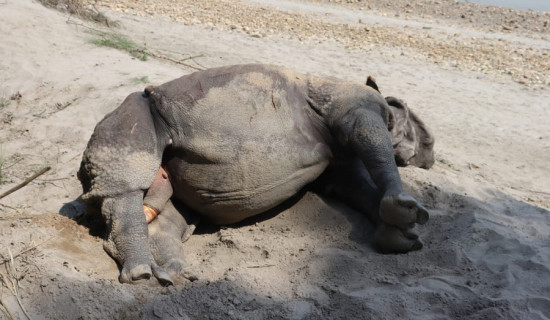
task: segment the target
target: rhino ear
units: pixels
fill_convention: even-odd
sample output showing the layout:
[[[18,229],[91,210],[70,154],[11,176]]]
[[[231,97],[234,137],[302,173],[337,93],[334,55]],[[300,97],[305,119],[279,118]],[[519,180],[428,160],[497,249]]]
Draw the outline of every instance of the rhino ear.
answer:
[[[376,82],[375,78],[369,75],[367,78],[366,85],[374,89],[378,92],[380,93],[380,91],[376,83]]]

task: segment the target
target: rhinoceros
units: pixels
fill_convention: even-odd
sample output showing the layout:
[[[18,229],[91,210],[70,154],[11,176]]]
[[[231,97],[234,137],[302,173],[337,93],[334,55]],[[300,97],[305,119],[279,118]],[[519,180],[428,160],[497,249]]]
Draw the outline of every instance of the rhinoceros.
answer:
[[[106,225],[104,248],[121,265],[120,282],[131,283],[154,276],[163,285],[172,284],[177,277],[194,278],[184,260],[182,239],[190,235],[189,213],[217,225],[232,224],[274,208],[307,187],[314,186],[316,191],[329,193],[367,215],[376,226],[374,241],[377,248],[384,252],[403,253],[421,248],[422,244],[415,226],[428,221],[428,211],[403,189],[397,165],[412,165],[427,169],[434,164],[434,137],[424,123],[399,99],[381,95],[374,79],[370,77],[365,84],[298,73],[284,67],[256,64],[247,64],[208,69],[190,74],[158,86],[149,86],[144,91],[130,94],[120,106],[98,123],[85,150],[78,175],[84,190],[82,198],[90,209],[99,209]]]

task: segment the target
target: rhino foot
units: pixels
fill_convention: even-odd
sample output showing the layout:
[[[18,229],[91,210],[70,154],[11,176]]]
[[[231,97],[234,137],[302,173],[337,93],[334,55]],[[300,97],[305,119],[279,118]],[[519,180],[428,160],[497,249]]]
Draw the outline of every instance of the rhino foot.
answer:
[[[414,229],[407,229],[403,230],[394,226],[382,222],[379,225],[375,233],[374,243],[380,252],[385,253],[404,253],[419,250],[423,247],[423,245]]]
[[[162,286],[166,286],[173,285],[173,280],[169,273],[168,273],[153,263],[148,264],[144,263],[140,264],[136,264],[126,263],[121,272],[119,280],[122,283],[135,283],[150,279],[153,275]]]
[[[403,229],[407,229],[409,225],[416,223],[421,224],[425,224],[429,218],[429,214],[426,208],[425,208],[411,196],[404,192],[402,192],[396,195],[385,195],[381,201],[379,214],[383,221],[391,225],[397,226]]]
[[[396,195],[386,195],[381,199],[379,214],[382,220],[378,226],[375,235],[375,243],[379,250],[383,252],[404,253],[421,249],[423,245],[419,238],[418,232],[415,227],[416,224],[423,224],[427,222],[429,218],[428,210],[407,193],[402,192]]]
[[[164,270],[166,270],[175,280],[182,277],[190,281],[195,281],[199,279],[196,272],[186,264],[183,260],[179,259],[171,259],[162,266]]]

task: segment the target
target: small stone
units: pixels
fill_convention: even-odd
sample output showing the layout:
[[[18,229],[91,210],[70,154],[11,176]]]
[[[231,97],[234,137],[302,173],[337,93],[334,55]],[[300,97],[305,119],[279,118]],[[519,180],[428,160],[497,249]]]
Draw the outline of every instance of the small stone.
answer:
[[[226,275],[225,278],[226,281],[233,282],[236,280],[235,276],[231,275]]]

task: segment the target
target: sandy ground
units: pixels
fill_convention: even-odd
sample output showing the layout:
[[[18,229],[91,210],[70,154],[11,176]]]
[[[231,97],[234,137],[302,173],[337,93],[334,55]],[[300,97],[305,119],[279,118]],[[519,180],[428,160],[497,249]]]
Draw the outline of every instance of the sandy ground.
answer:
[[[90,44],[99,27],[27,0],[0,1],[0,155],[3,159],[0,192],[4,192],[45,166],[53,168],[25,187],[0,200],[1,307],[0,318],[33,319],[425,319],[550,319],[550,129],[549,30],[544,24],[549,15],[479,8],[494,13],[493,25],[449,14],[457,4],[451,1],[415,1],[407,10],[403,1],[393,9],[384,1],[379,6],[311,1],[202,2],[193,6],[193,1],[117,2],[102,1],[96,6],[120,25],[115,31],[127,35],[157,54],[185,62],[198,68],[260,61],[287,66],[302,72],[363,82],[368,74],[376,77],[383,94],[401,97],[430,125],[436,136],[436,164],[430,171],[407,167],[400,171],[407,190],[430,208],[431,220],[420,230],[426,246],[420,251],[402,255],[381,255],[371,247],[372,227],[364,216],[331,199],[306,192],[273,217],[226,228],[201,227],[185,245],[189,263],[197,270],[201,280],[163,289],[151,283],[131,285],[119,284],[117,264],[103,251],[100,233],[82,218],[81,189],[76,177],[81,155],[96,123],[132,92],[190,73],[195,69],[154,57],[143,62],[122,51]],[[508,15],[532,17],[533,26],[495,25]],[[372,37],[357,38],[355,28],[368,29]],[[162,7],[170,7],[183,14],[164,14]],[[288,18],[289,30],[278,20]],[[180,22],[181,16],[196,18]],[[403,15],[388,14],[403,9]]]

